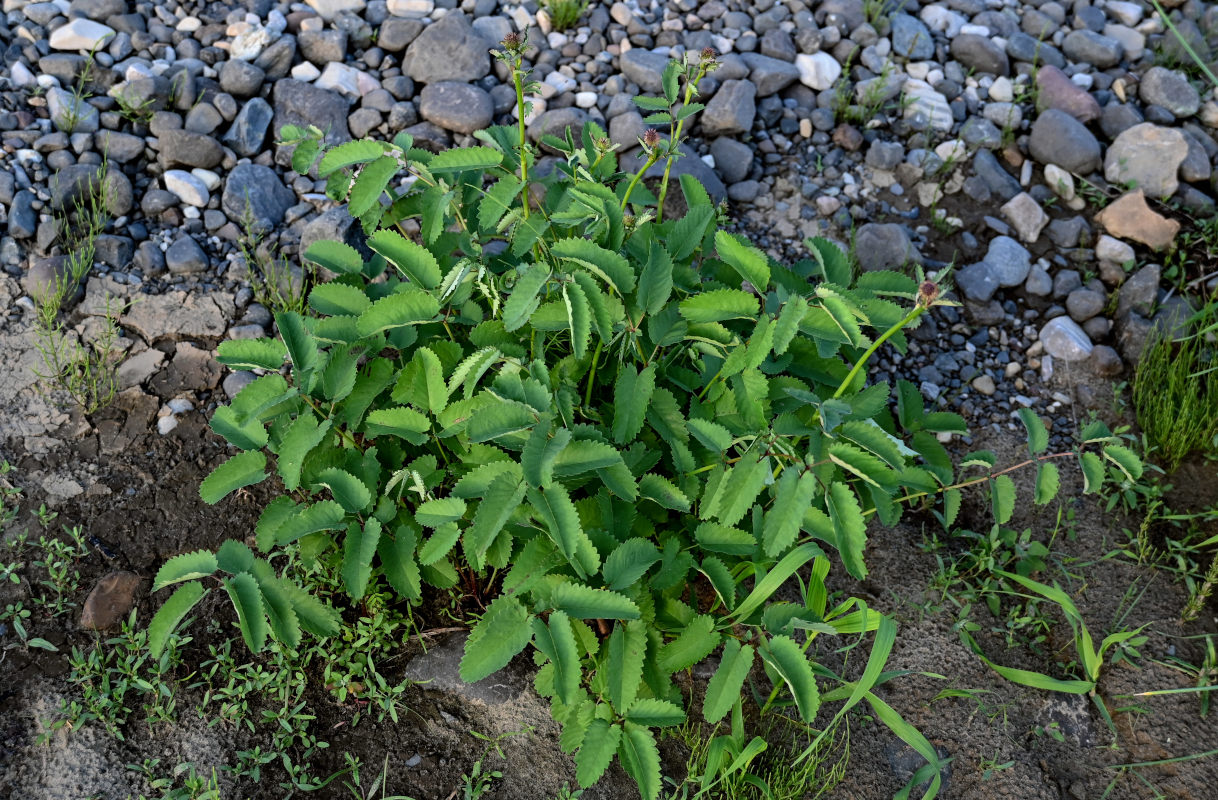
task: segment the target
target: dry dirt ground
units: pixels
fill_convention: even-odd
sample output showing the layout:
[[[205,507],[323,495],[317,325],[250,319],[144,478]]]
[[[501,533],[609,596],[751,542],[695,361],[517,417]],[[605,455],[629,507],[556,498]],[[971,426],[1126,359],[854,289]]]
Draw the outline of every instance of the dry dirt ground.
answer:
[[[1217,631],[1213,600],[1194,623],[1179,622],[1188,594],[1171,572],[1136,564],[1118,552],[1141,518],[1105,513],[1095,495],[1082,496],[1076,471],[1065,468],[1059,501],[1044,507],[1022,506],[1011,526],[1045,542],[1057,530],[1049,571],[1072,593],[1097,637],[1118,627],[1148,625],[1140,659],[1105,669],[1099,691],[1115,722],[1111,729],[1088,700],[1023,688],[1002,680],[962,643],[956,631],[963,587],[942,581],[943,568],[966,553],[968,541],[943,535],[933,518],[910,515],[896,528],[870,530],[869,579],[855,584],[838,577],[833,589],[861,597],[898,620],[901,628],[888,669],[910,672],[879,689],[880,695],[950,758],[943,798],[1214,798],[1218,756],[1124,769],[1118,765],[1172,759],[1218,749],[1218,726],[1200,714],[1198,694],[1130,697],[1134,692],[1195,686],[1196,680],[1163,664],[1172,656],[1195,665],[1205,657],[1202,635]],[[265,742],[265,734],[199,718],[201,690],[188,687],[208,644],[235,633],[230,609],[213,593],[199,615],[219,619],[219,635],[198,630],[177,677],[177,722],[150,726],[134,714],[120,741],[95,724],[46,734],[61,705],[79,697],[64,654],[74,647],[88,650],[103,636],[80,628],[78,609],[98,577],[120,568],[146,579],[137,596],[138,618],[146,620],[158,604],[148,596],[149,579],[168,556],[248,535],[266,497],[253,493],[210,508],[199,500],[197,484],[224,455],[222,443],[207,429],[203,413],[190,415],[166,437],[155,433],[156,401],[131,394],[89,420],[42,403],[18,371],[29,367],[28,341],[10,329],[0,340],[0,457],[16,467],[5,480],[22,491],[17,517],[3,532],[9,539],[24,529],[40,535],[36,512],[44,503],[59,514],[54,524],[81,525],[91,545],[76,567],[82,575],[73,613],[53,619],[35,607],[29,631],[59,646],[59,654],[20,648],[10,627],[0,637],[0,796],[33,799],[158,797],[128,765],[159,757],[164,771],[186,761],[206,772],[236,763],[236,752]],[[321,685],[307,695],[315,734],[331,745],[310,760],[316,775],[340,771],[345,751],[360,756],[367,774],[388,763],[388,791],[423,800],[445,800],[458,795],[462,777],[487,747],[472,731],[493,736],[532,729],[502,740],[503,756],[488,754],[485,765],[503,773],[488,798],[555,798],[565,782],[574,783],[573,763],[557,747],[558,730],[531,686],[531,661],[522,656],[501,674],[466,688],[455,679],[461,634],[435,636],[426,654],[412,641],[382,667],[388,678],[426,680],[407,691],[399,725],[367,716],[353,727],[354,704],[339,705]],[[896,793],[921,761],[871,716],[858,709],[849,718],[849,764],[845,779],[827,795],[840,800],[880,800]],[[971,610],[982,648],[997,662],[1065,678],[1074,656],[1070,631],[1058,614],[1035,648],[992,632],[1003,624],[980,605]],[[1215,465],[1200,461],[1179,472],[1169,506],[1181,512],[1216,502]],[[275,764],[257,782],[220,775],[224,797],[285,797]],[[1022,433],[988,431],[971,444],[995,450],[1002,465],[1022,460]],[[627,798],[637,795],[617,767],[585,798]],[[663,744],[666,777],[678,782],[685,776],[686,745],[674,738]],[[20,584],[0,588],[0,606],[24,601],[41,574],[27,563]],[[984,503],[978,495],[967,501],[959,527],[980,531],[990,528]],[[836,642],[823,641],[818,656],[828,665],[856,676],[863,658],[844,663]],[[339,779],[313,796],[352,797]],[[1023,498],[1030,496],[1031,472],[1018,473]],[[422,614],[423,629],[452,625]]]

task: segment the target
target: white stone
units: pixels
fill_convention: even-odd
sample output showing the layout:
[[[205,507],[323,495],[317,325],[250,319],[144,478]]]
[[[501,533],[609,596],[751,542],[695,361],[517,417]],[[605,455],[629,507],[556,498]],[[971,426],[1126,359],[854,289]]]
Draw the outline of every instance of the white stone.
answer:
[[[222,178],[215,172],[201,168],[195,168],[190,171],[192,175],[202,181],[209,191],[214,191],[221,187]]]
[[[518,31],[524,31],[534,24],[533,15],[523,6],[514,6],[508,13],[517,27]]]
[[[184,398],[176,398],[168,401],[167,406],[170,412],[174,414],[183,414],[191,411],[195,408],[194,404],[191,400]]]
[[[300,32],[319,32],[325,29],[325,21],[320,17],[310,17],[300,21]]]
[[[925,80],[929,74],[932,67],[931,63],[927,62],[912,62],[906,65],[906,71],[910,77],[919,80]]]
[[[960,34],[972,34],[990,38],[991,33],[989,28],[983,25],[969,24],[961,25]]]
[[[570,91],[576,88],[577,82],[572,78],[559,71],[553,71],[545,78],[544,83],[550,85],[559,93]]]
[[[198,17],[192,16],[187,16],[180,21],[176,26],[176,30],[185,33],[192,33],[198,31],[202,26],[202,22]]]
[[[565,46],[568,42],[568,37],[564,34],[556,31],[552,31],[547,36],[547,43],[551,49],[558,50]]]
[[[1013,86],[1009,78],[1005,77],[998,77],[991,85],[988,92],[990,100],[997,102],[1008,103],[1012,102],[1014,98]]]
[[[620,25],[625,26],[630,22],[634,15],[630,8],[624,2],[614,2],[611,7],[610,12],[612,19]]]
[[[1090,90],[1094,82],[1092,74],[1080,72],[1071,76],[1070,80],[1075,84],[1083,89]]]
[[[1110,0],[1105,4],[1105,8],[1117,19],[1123,24],[1131,27],[1137,24],[1141,19],[1143,15],[1143,9],[1140,4],[1123,0]]]
[[[1053,358],[1068,362],[1080,361],[1088,357],[1093,349],[1093,345],[1086,333],[1074,320],[1067,316],[1062,316],[1049,321],[1040,331],[1040,341],[1044,343],[1045,350]]]
[[[105,40],[113,37],[117,34],[114,29],[95,21],[84,18],[76,18],[51,32],[49,39],[50,47],[57,50],[75,51],[80,50],[90,50]]]
[[[292,67],[290,74],[294,79],[305,82],[311,82],[317,79],[321,73],[319,69],[310,62],[305,61]]]
[[[1071,201],[1075,196],[1075,187],[1073,175],[1055,164],[1047,164],[1044,168],[1045,184],[1064,201]]]
[[[801,83],[810,88],[817,91],[824,91],[829,89],[836,83],[842,72],[842,67],[829,53],[819,52],[814,54],[800,54],[796,56],[795,65],[799,71]]]
[[[230,43],[229,52],[232,58],[241,60],[252,61],[278,36],[267,29],[259,26],[250,29],[235,36]]]
[[[431,14],[435,7],[433,0],[388,0],[387,7],[390,14],[399,17],[422,18]]]
[[[344,11],[359,12],[365,8],[366,4],[365,0],[305,0],[306,4],[324,19],[328,21],[332,20]]]
[[[1117,265],[1122,265],[1134,261],[1136,256],[1134,248],[1128,244],[1107,234],[1102,234],[1097,241],[1095,252],[1099,261]]]
[[[596,106],[598,98],[598,94],[593,91],[577,92],[574,99],[577,107],[588,109]]]
[[[166,190],[178,197],[185,204],[199,208],[206,207],[210,199],[210,193],[202,180],[189,172],[174,169],[165,171],[163,178]]]
[[[920,114],[924,116],[932,129],[949,132],[954,125],[954,118],[945,96],[934,90],[927,82],[911,79],[904,83],[902,90],[907,102],[904,114],[904,119],[909,120]]]
[[[358,99],[360,95],[358,70],[348,65],[336,62],[327,63],[325,68],[315,82],[316,86],[337,92],[353,99]]]
[[[946,33],[949,38],[954,38],[960,33],[967,20],[959,14],[939,5],[929,5],[924,7],[919,15],[921,19],[931,30]]]
[[[1125,25],[1107,24],[1103,31],[1103,35],[1121,42],[1125,50],[1126,57],[1132,61],[1141,58],[1145,52],[1146,37],[1141,33]]]
[[[935,154],[944,162],[955,161],[959,161],[968,155],[968,146],[963,140],[956,139],[944,142],[938,145],[935,149]]]
[[[160,417],[157,421],[157,429],[159,434],[166,435],[175,429],[178,425],[178,420],[173,415]]]
[[[37,78],[20,60],[14,61],[10,69],[10,79],[16,88],[22,88],[37,84]]]

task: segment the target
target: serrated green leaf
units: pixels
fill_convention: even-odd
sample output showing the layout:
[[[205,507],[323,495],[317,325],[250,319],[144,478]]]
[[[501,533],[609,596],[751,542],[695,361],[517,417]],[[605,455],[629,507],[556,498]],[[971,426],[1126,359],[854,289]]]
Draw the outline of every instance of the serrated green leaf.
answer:
[[[439,303],[431,294],[419,288],[393,294],[376,301],[357,318],[357,329],[361,337],[368,337],[384,331],[425,323],[433,319],[439,313]]]
[[[681,316],[691,323],[709,323],[735,319],[756,319],[759,311],[758,301],[755,295],[736,289],[719,289],[699,293],[681,301],[679,308]]]
[[[324,440],[331,427],[331,421],[327,419],[319,424],[313,413],[306,410],[289,427],[280,444],[277,456],[277,470],[287,490],[294,491],[299,487],[301,470],[304,460],[311,451]]]
[[[710,522],[702,522],[695,531],[695,539],[702,548],[708,551],[729,555],[744,556],[752,554],[756,546],[755,537],[750,533],[741,529]]]
[[[581,287],[576,283],[572,283],[563,285],[563,298],[567,316],[568,327],[571,337],[572,353],[576,359],[582,359],[586,354],[592,326],[591,310],[586,296]]]
[[[614,708],[620,710],[628,707],[634,702],[642,678],[647,645],[646,624],[639,620],[616,625],[605,646],[605,677],[609,699]]]
[[[629,261],[618,253],[605,249],[591,240],[580,237],[560,239],[551,246],[551,253],[556,257],[577,263],[594,273],[620,295],[625,295],[635,289],[635,273]]]
[[[312,243],[304,254],[304,259],[332,272],[340,274],[359,274],[363,269],[364,263],[362,258],[354,248],[344,243],[330,240],[322,240]]]
[[[563,703],[572,703],[577,699],[582,677],[579,654],[569,615],[561,611],[555,611],[550,614],[548,623],[538,618],[532,619],[533,639],[535,647],[547,657],[554,668],[554,689],[556,698]]]
[[[386,147],[384,143],[367,139],[350,141],[337,145],[326,152],[318,166],[318,175],[323,178],[330,174],[342,168],[372,161],[384,154]]]
[[[811,470],[799,474],[795,468],[786,468],[778,483],[773,506],[766,512],[763,527],[763,546],[767,556],[776,557],[790,547],[799,531],[805,511],[810,505],[818,487],[815,475]]]
[[[643,800],[657,800],[661,790],[661,765],[655,739],[651,732],[646,728],[627,722],[624,727],[624,733],[619,746],[618,755],[624,769],[636,782]]]
[[[378,231],[368,238],[367,243],[372,250],[382,256],[413,283],[424,290],[432,290],[440,285],[442,278],[441,271],[434,255],[424,247],[405,238],[395,231],[383,229]],[[433,316],[435,312],[431,312],[426,318]]]
[[[623,444],[633,441],[642,429],[648,405],[655,388],[655,365],[650,365],[641,372],[637,372],[633,364],[626,363],[620,367],[614,389],[614,402],[613,435],[616,442]]]
[[[620,591],[627,589],[638,581],[660,558],[659,551],[652,542],[641,538],[631,538],[619,545],[605,560],[602,572],[606,585],[611,589]]]
[[[702,519],[709,519],[711,515],[717,516],[718,521],[724,525],[732,526],[739,522],[752,507],[770,475],[769,459],[759,457],[759,450],[755,448],[744,455],[723,479],[717,503],[711,503],[702,509]]]
[[[855,494],[847,485],[839,482],[833,482],[826,497],[827,508],[833,527],[837,547],[847,570],[856,579],[861,580],[866,577],[867,571],[864,562],[864,553],[866,545],[866,526]]]
[[[267,561],[261,561],[256,563],[254,575],[261,592],[264,608],[270,624],[271,635],[278,641],[294,649],[299,646],[301,639],[301,627],[292,600],[292,595],[285,580],[276,577]]]
[[[1060,486],[1059,470],[1053,463],[1043,462],[1038,466],[1034,498],[1034,503],[1041,505],[1046,504],[1056,497]]]
[[[891,483],[891,475],[882,461],[869,453],[844,442],[835,442],[828,447],[828,454],[831,461],[848,472],[875,486]]]
[[[1043,423],[1039,417],[1031,408],[1019,408],[1018,414],[1028,434],[1028,449],[1031,454],[1035,455],[1047,449],[1049,440],[1048,433]]]
[[[691,508],[691,502],[682,491],[667,479],[655,473],[648,473],[640,478],[638,484],[639,494],[643,497],[652,500],[661,506],[674,511],[689,512]]]
[[[308,139],[296,145],[291,155],[291,168],[297,173],[302,175],[307,174],[320,151],[320,143],[314,139]]]
[[[244,487],[258,483],[266,478],[266,456],[259,450],[250,450],[235,455],[214,469],[202,482],[199,489],[201,499],[209,505],[214,505],[230,493]]]
[[[421,504],[415,511],[415,520],[424,527],[434,528],[459,519],[465,514],[466,504],[464,500],[456,497],[447,497],[427,501]]]
[[[288,544],[308,534],[324,530],[330,530],[338,527],[346,513],[338,503],[331,500],[323,500],[299,510],[288,517],[274,529],[275,542],[281,545]],[[270,548],[260,548],[265,551]]]
[[[1105,477],[1105,472],[1103,464],[1099,456],[1091,452],[1085,452],[1080,455],[1080,467],[1084,476],[1084,493],[1098,492],[1102,485]]]
[[[351,473],[336,467],[330,467],[318,473],[315,485],[329,488],[334,500],[338,502],[347,513],[357,513],[362,511],[370,505],[373,496],[365,483]]]
[[[413,409],[405,407],[395,407],[376,410],[368,414],[364,427],[366,435],[372,438],[383,435],[396,436],[416,445],[420,445],[427,441],[427,434],[431,426],[426,416]]]
[[[667,251],[657,242],[653,241],[650,245],[647,260],[639,278],[636,300],[638,306],[645,314],[654,314],[660,311],[668,301],[673,287],[673,262]]]
[[[725,644],[719,667],[708,683],[703,703],[703,715],[707,722],[714,724],[722,719],[740,697],[744,682],[751,670],[754,660],[754,648],[750,645],[742,645],[737,639],[729,638]]]
[[[577,780],[582,788],[589,788],[598,782],[612,761],[619,748],[622,732],[621,725],[598,718],[590,719],[579,750],[575,756]]]
[[[444,558],[451,552],[461,535],[461,528],[455,523],[450,522],[437,527],[434,532],[418,549],[417,557],[418,563],[424,567],[430,566]]]
[[[557,584],[551,595],[551,603],[554,609],[563,611],[573,618],[580,619],[614,619],[631,620],[638,619],[640,615],[638,606],[631,600],[625,596],[616,592],[594,588],[570,582]]]
[[[533,633],[530,624],[531,616],[522,603],[513,596],[501,595],[491,603],[471,632],[466,642],[464,654],[459,667],[460,678],[467,683],[474,683],[501,669],[530,643]]]
[[[687,420],[687,428],[702,445],[713,452],[724,452],[731,446],[733,438],[730,432],[723,426],[711,421],[697,418]]]
[[[198,550],[170,558],[158,571],[151,590],[155,592],[166,586],[184,581],[210,576],[219,568],[216,556],[210,551]]]
[[[479,410],[468,422],[466,432],[471,442],[479,443],[488,441],[529,428],[537,423],[537,414],[522,404],[507,402],[503,402]]]
[[[415,532],[403,524],[397,528],[392,538],[382,535],[378,544],[377,552],[386,579],[392,588],[406,598],[416,600],[421,599],[421,586],[420,571],[414,556],[416,541]]]
[[[258,368],[277,371],[282,365],[287,353],[286,348],[279,339],[265,338],[253,339],[227,340],[219,344],[216,360],[220,363],[236,369],[251,369]]]
[[[477,146],[473,147],[449,149],[434,156],[427,165],[430,172],[459,172],[473,170],[487,170],[499,165],[503,159],[503,154],[499,151],[489,147]]]
[[[671,674],[686,669],[703,660],[720,644],[721,636],[715,629],[714,617],[703,614],[695,617],[674,640],[663,646],[657,655],[657,665],[664,674]]]
[[[535,264],[529,266],[517,279],[508,298],[503,307],[503,323],[507,332],[515,331],[524,325],[540,303],[539,294],[550,277],[549,267]]]
[[[365,292],[353,286],[339,283],[326,283],[315,286],[311,291],[308,298],[309,306],[319,313],[331,316],[342,315],[359,316],[371,306],[371,302]]]
[[[566,445],[556,457],[553,466],[553,474],[560,478],[572,477],[588,471],[603,469],[621,463],[622,459],[617,450],[610,445],[592,440],[575,440]]]
[[[814,722],[820,706],[820,697],[811,665],[799,645],[787,636],[775,636],[770,639],[761,650],[762,657],[771,665],[787,685],[795,700],[802,719],[810,725]]]
[[[328,637],[336,635],[341,627],[341,617],[336,611],[290,581],[285,581],[283,587],[289,593],[293,609],[302,629],[318,637]]]
[[[400,166],[396,158],[391,156],[382,156],[363,167],[354,181],[348,197],[348,213],[357,218],[362,216],[376,205],[390,182],[399,170]]]
[[[648,727],[665,727],[682,724],[685,720],[685,712],[677,704],[668,701],[654,698],[640,698],[626,711],[626,718],[631,722]]]
[[[269,629],[265,615],[261,593],[253,576],[249,573],[243,572],[222,581],[238,615],[238,623],[244,641],[249,650],[254,653],[261,652],[265,644]]]
[[[770,266],[764,253],[743,241],[741,237],[721,230],[715,234],[715,245],[719,258],[728,264],[746,281],[759,292],[765,292],[768,287],[770,279]]]
[[[220,406],[215,411],[209,424],[212,430],[231,444],[243,450],[259,450],[267,444],[268,436],[265,426],[258,419],[239,419],[232,406]]]
[[[158,659],[169,639],[180,623],[205,594],[204,586],[196,580],[179,587],[165,602],[153,617],[148,626],[147,633],[147,641],[149,652],[153,659]]]
[[[1141,460],[1129,449],[1120,445],[1105,445],[1103,449],[1104,458],[1115,464],[1130,482],[1138,480],[1143,475],[1143,466]]]
[[[255,560],[254,554],[247,545],[235,539],[225,540],[216,553],[216,561],[218,568],[231,574],[248,571],[252,571]]]
[[[991,502],[995,522],[1000,525],[1004,525],[1010,520],[1015,507],[1016,491],[1012,479],[1006,475],[1000,475],[991,482]]]
[[[348,526],[344,541],[342,571],[344,587],[349,597],[355,601],[360,600],[366,592],[372,569],[372,559],[376,552],[381,534],[381,523],[376,517],[370,517],[364,525],[353,523]]]

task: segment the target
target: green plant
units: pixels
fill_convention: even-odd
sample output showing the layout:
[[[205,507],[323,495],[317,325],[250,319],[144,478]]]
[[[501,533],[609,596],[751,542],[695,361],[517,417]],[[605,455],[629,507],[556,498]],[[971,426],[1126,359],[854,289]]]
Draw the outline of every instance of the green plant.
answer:
[[[151,797],[163,800],[222,800],[218,777],[213,767],[210,776],[199,774],[195,765],[191,763],[180,763],[173,767],[169,776],[161,774],[161,759],[149,758],[138,764],[129,764],[126,768],[140,773],[146,781],[150,789],[157,793]],[[140,795],[141,800],[146,800],[145,795]]]
[[[962,639],[982,660],[1006,680],[1028,687],[1071,694],[1087,694],[1092,698],[1098,710],[1112,728],[1112,722],[1107,707],[1097,693],[1098,684],[1106,655],[1111,649],[1116,657],[1126,652],[1121,648],[1138,647],[1148,638],[1140,634],[1145,625],[1132,630],[1119,630],[1104,637],[1098,646],[1073,600],[1057,586],[1051,586],[1014,573],[998,572],[1003,577],[1014,582],[1059,606],[1071,629],[1078,659],[1076,664],[1082,674],[1082,679],[1059,679],[1037,672],[1000,666],[986,657],[972,634],[978,629],[976,623],[965,622],[957,627]]]
[[[46,578],[38,583],[48,591],[33,598],[35,603],[45,606],[55,617],[66,613],[77,604],[71,599],[80,590],[80,575],[75,565],[88,551],[84,543],[82,529],[78,526],[69,528],[65,526],[64,530],[71,541],[41,535],[37,547],[41,556],[30,565],[42,569],[46,574]]]
[[[93,340],[83,339],[63,325],[61,314],[66,302],[92,268],[97,238],[104,230],[108,220],[103,197],[107,168],[104,163],[81,197],[75,200],[75,220],[63,218],[59,220],[66,258],[64,274],[56,276],[42,292],[35,295],[35,345],[42,362],[42,371],[34,370],[44,390],[60,389],[86,414],[92,414],[110,403],[117,391],[118,354],[113,349],[119,335],[116,319],[123,308],[112,308],[108,297],[100,331]]]
[[[17,647],[28,648],[32,647],[57,653],[58,648],[44,638],[30,636],[26,626],[29,622],[31,617],[31,611],[25,608],[21,602],[7,604],[0,614],[0,626],[6,624],[11,625],[19,640],[19,644],[7,644],[0,651],[0,663],[2,663],[7,654],[7,650]]]
[[[1173,68],[1187,68],[1204,76],[1209,82],[1209,89],[1218,88],[1218,79],[1210,67],[1192,46],[1187,37],[1181,34],[1171,17],[1158,0],[1151,0],[1154,9],[1180,47],[1184,50],[1188,57],[1188,62],[1170,63]],[[1156,60],[1163,56],[1161,50],[1156,56]]]
[[[267,237],[265,231],[260,227],[247,197],[245,208],[240,219],[241,234],[236,241],[245,267],[244,276],[249,283],[256,301],[273,312],[286,311],[300,313],[305,310],[308,292],[315,280],[312,272],[306,264],[297,269],[283,256],[276,243]]]
[[[542,0],[542,6],[549,16],[553,29],[557,31],[563,31],[574,27],[579,21],[588,5],[588,0]]]
[[[346,771],[351,777],[351,782],[344,780],[344,785],[357,800],[414,800],[406,795],[386,795],[389,767],[389,755],[386,754],[381,772],[375,778],[370,786],[365,790],[362,785],[360,775],[361,763],[359,758],[349,753],[344,753],[344,758],[347,763]]]
[[[232,367],[267,370],[212,417],[212,427],[239,450],[199,487],[208,504],[268,478],[268,451],[285,492],[267,504],[253,536],[260,555],[240,541],[171,558],[157,574],[154,591],[180,583],[148,626],[153,653],[211,586],[222,586],[235,608],[241,637],[252,651],[302,645],[304,633],[331,637],[341,629],[338,612],[272,567],[270,556],[294,546],[307,561],[337,564],[343,593],[356,605],[386,586],[411,603],[460,585],[484,609],[467,641],[459,674],[469,682],[491,675],[533,644],[539,693],[549,698],[582,787],[591,786],[617,757],[648,800],[662,789],[656,731],[687,719],[675,677],[716,653],[721,660],[702,706],[711,725],[742,708],[744,683],[759,665],[758,713],[791,713],[821,729],[792,765],[814,756],[847,713],[861,703],[930,762],[910,786],[931,780],[928,797],[938,792],[940,759],[929,742],[871,690],[897,675],[882,670],[895,640],[896,624],[856,598],[831,599],[824,580],[835,560],[855,579],[864,578],[867,518],[894,525],[907,505],[942,503],[954,518],[965,486],[992,483],[1000,503],[1014,504],[1014,486],[1004,469],[959,483],[938,434],[964,434],[962,418],[927,410],[912,383],[865,385],[866,365],[883,344],[906,349],[905,329],[943,301],[941,284],[886,272],[857,277],[841,249],[826,240],[808,240],[810,259],[784,268],[743,239],[717,229],[718,212],[697,182],[682,177],[686,216],[662,221],[640,179],[648,167],[676,152],[649,136],[648,163],[635,175],[621,174],[603,131],[590,124],[579,134],[541,140],[560,155],[556,170],[526,186],[531,152],[511,127],[481,132],[483,145],[431,154],[402,133],[391,143],[358,140],[321,153],[320,130],[284,129],[297,170],[318,169],[332,198],[346,202],[368,234],[371,259],[338,242],[315,242],[304,256],[340,276],[308,293],[309,314],[277,313],[279,338],[223,342],[219,359]],[[1056,458],[1078,457],[1093,492],[1104,478],[1100,453],[1046,453],[1048,434],[1038,422],[1029,435],[1039,503],[1057,492]],[[873,642],[862,677],[848,682],[815,660],[821,637]],[[688,98],[710,65],[706,57],[665,71],[664,107],[673,108],[682,74]],[[1140,465],[1103,430],[1086,440],[1104,456],[1140,476]],[[506,45],[519,93],[525,87],[515,40]],[[402,222],[418,218],[421,243],[402,236]],[[674,142],[691,107],[687,102],[674,116]],[[968,464],[994,467],[993,455],[977,454]]]
[[[11,463],[6,460],[0,460],[0,532],[17,518],[18,511],[22,492],[20,488],[12,484],[8,477],[15,469]],[[14,543],[10,540],[10,545]]]
[[[1174,470],[1185,457],[1195,450],[1213,450],[1218,432],[1218,373],[1206,372],[1215,362],[1215,351],[1202,336],[1191,336],[1175,339],[1160,332],[1148,344],[1138,362],[1133,385],[1133,400],[1138,423],[1162,459],[1167,470]]]

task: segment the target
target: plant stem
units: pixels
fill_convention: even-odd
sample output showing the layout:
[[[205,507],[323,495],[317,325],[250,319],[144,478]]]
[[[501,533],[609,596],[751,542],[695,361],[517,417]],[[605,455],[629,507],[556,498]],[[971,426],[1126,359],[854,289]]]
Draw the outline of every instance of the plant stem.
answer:
[[[833,398],[839,398],[852,383],[872,355],[878,350],[881,345],[904,327],[926,311],[926,306],[918,305],[913,309],[901,320],[896,323],[881,335],[856,362],[854,366],[833,394]]]
[[[594,384],[599,359],[602,349],[603,341],[598,340],[593,356],[592,364],[589,372],[585,396],[585,406],[591,406],[591,396]]]
[[[522,212],[525,219],[529,218],[529,199],[527,158],[526,147],[527,147],[525,117],[525,106],[523,92],[523,75],[518,62],[513,70],[513,80],[516,92],[518,117],[519,145],[519,154],[522,185],[521,190]]]
[[[677,123],[669,145],[670,153],[667,159],[659,193],[656,220],[657,224],[663,221],[664,206],[669,180],[671,168],[676,156],[672,155],[674,148],[679,146],[685,120],[681,119]],[[696,78],[687,83],[683,100],[682,107],[688,106],[697,85],[705,73],[705,67],[700,67]]]
[[[630,196],[636,186],[644,174],[655,164],[658,159],[658,153],[653,151],[649,156],[642,168],[636,173],[629,184],[621,202],[621,208],[624,212],[628,204]]]

